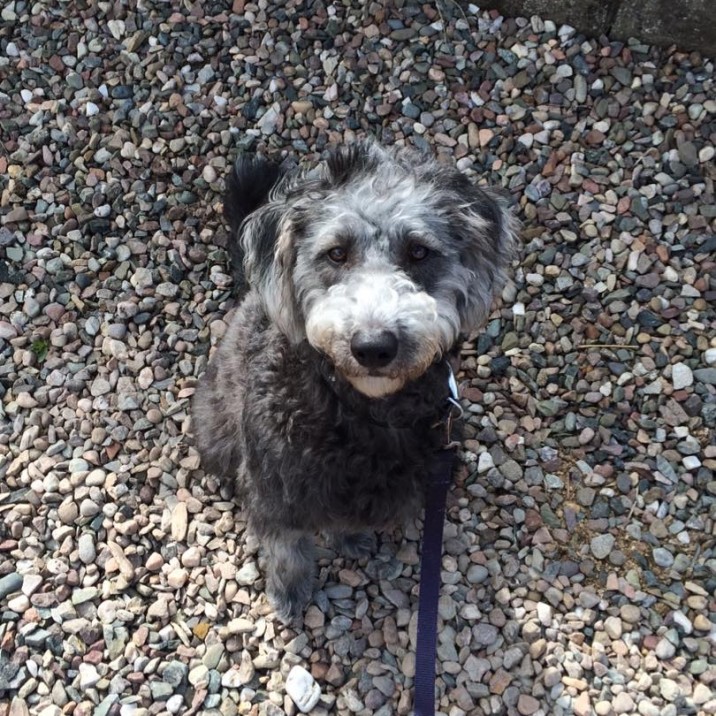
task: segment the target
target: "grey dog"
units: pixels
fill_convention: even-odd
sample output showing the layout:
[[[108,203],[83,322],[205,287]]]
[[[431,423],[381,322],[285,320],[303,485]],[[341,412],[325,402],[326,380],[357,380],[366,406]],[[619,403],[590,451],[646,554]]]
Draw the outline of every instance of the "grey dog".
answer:
[[[386,149],[372,142],[362,142],[337,149],[315,168],[285,171],[261,158],[239,158],[228,183],[225,209],[232,231],[231,254],[240,279],[246,278],[247,291],[197,388],[193,409],[193,426],[204,469],[234,482],[266,559],[267,595],[284,622],[300,614],[313,593],[314,535],[321,531],[348,557],[366,554],[372,542],[370,532],[415,514],[422,503],[427,473],[441,439],[436,425],[444,415],[449,391],[447,358],[456,353],[461,337],[478,329],[488,315],[495,292],[502,287],[514,237],[514,224],[508,209],[490,192],[473,186],[458,170],[406,149]]]

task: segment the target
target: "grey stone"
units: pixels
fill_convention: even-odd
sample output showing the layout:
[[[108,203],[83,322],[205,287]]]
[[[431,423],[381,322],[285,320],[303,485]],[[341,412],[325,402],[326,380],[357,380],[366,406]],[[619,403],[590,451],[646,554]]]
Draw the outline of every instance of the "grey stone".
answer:
[[[613,549],[616,540],[612,534],[604,534],[593,537],[590,544],[591,552],[596,559],[602,560],[607,558]]]
[[[169,661],[166,665],[161,675],[163,680],[175,689],[180,688],[187,678],[188,668],[186,664],[178,661]]]
[[[14,592],[19,591],[22,586],[23,580],[22,576],[16,572],[12,572],[0,578],[0,599],[3,599]]]
[[[653,557],[654,561],[659,567],[666,568],[670,568],[674,563],[675,559],[673,554],[665,548],[661,547],[658,547],[653,549]]]
[[[701,368],[693,371],[694,378],[699,382],[711,385],[716,385],[716,368]]]

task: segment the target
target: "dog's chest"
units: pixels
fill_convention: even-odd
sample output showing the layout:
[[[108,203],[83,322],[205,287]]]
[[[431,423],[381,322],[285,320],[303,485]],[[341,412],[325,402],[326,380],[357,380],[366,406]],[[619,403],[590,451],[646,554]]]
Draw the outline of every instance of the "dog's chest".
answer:
[[[423,487],[429,464],[440,439],[428,416],[409,425],[395,425],[376,421],[371,415],[347,405],[333,392],[317,384],[300,385],[300,376],[299,381],[264,396],[258,395],[246,423],[247,431],[253,432],[257,425],[267,425],[271,415],[271,430],[248,441],[255,445],[252,471],[257,471],[254,482],[264,500],[270,500],[288,523],[305,529],[379,527],[401,519],[422,504]]]
[[[365,426],[339,424],[327,428],[323,445],[301,450],[297,462],[301,469],[284,473],[283,494],[287,503],[301,509],[302,514],[315,518],[316,526],[324,526],[328,521],[342,527],[346,525],[379,527],[400,519],[413,512],[422,501],[423,487],[431,452],[425,449],[428,436],[408,431],[383,428],[370,429]]]

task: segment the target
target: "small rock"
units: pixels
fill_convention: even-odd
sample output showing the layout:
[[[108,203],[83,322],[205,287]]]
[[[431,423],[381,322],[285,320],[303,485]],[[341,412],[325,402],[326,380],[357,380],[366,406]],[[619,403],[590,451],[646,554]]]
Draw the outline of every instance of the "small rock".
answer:
[[[7,603],[7,607],[12,611],[18,614],[22,614],[28,609],[30,605],[30,601],[28,597],[24,594],[20,594],[13,598],[9,599]]]
[[[489,577],[489,573],[486,567],[477,564],[473,564],[468,568],[466,576],[467,581],[471,584],[479,584],[484,582]]]
[[[492,625],[485,623],[480,623],[473,628],[473,638],[475,643],[481,646],[489,646],[495,643],[498,637],[498,628]]]
[[[298,665],[294,665],[288,675],[285,686],[286,691],[300,711],[306,713],[315,707],[319,700],[321,695],[321,689],[307,670]]]
[[[616,714],[632,713],[634,708],[634,702],[631,696],[625,692],[621,692],[613,699],[612,706]]]
[[[182,708],[184,704],[184,700],[183,696],[179,694],[175,694],[168,698],[165,705],[166,710],[171,714],[175,714],[179,713]]]
[[[667,678],[662,678],[659,683],[659,691],[664,699],[670,702],[676,701],[681,695],[682,691],[677,682]]]
[[[674,644],[666,638],[661,638],[657,644],[655,649],[655,653],[658,658],[662,660],[667,660],[673,658],[676,652],[676,648]]]
[[[79,684],[79,689],[86,690],[95,686],[101,678],[96,668],[93,664],[85,663],[81,663],[79,666],[79,673],[80,677]]]
[[[672,366],[672,382],[675,390],[680,390],[690,386],[693,384],[693,374],[690,368],[684,363],[677,363]]]
[[[249,562],[242,566],[236,574],[236,580],[239,585],[245,586],[253,584],[260,576],[258,569],[255,562]]]
[[[224,646],[220,643],[215,643],[208,646],[204,655],[202,658],[202,663],[209,669],[216,669],[217,666],[224,652]]]
[[[8,716],[29,716],[30,712],[26,701],[18,696],[14,696],[11,702],[9,707]]]
[[[604,620],[604,629],[608,636],[613,640],[621,639],[622,633],[622,621],[619,617],[611,616]]]
[[[478,473],[483,473],[488,471],[494,467],[494,462],[492,457],[489,452],[485,451],[479,455],[478,462]]]
[[[603,534],[592,538],[590,545],[593,556],[597,559],[602,560],[607,558],[612,552],[615,542],[615,537],[610,534]]]
[[[674,623],[684,635],[689,635],[693,632],[693,625],[690,619],[689,619],[682,611],[678,610],[672,613],[672,618]]]
[[[147,558],[145,564],[147,570],[152,572],[159,571],[164,564],[164,560],[161,554],[157,552],[152,552]]]
[[[187,666],[181,662],[177,661],[169,661],[166,665],[162,673],[162,677],[164,681],[172,686],[176,689],[182,685],[187,675]]]
[[[540,702],[532,696],[525,694],[520,694],[517,704],[517,711],[523,716],[529,716],[537,711],[540,707]]]
[[[85,564],[91,564],[96,558],[96,552],[93,534],[88,533],[84,533],[79,537],[78,544],[78,554],[81,561]]]
[[[177,541],[183,541],[186,537],[188,526],[188,517],[187,506],[185,502],[177,502],[172,512],[171,530],[172,538]]]
[[[200,664],[190,670],[188,676],[189,683],[196,687],[197,686],[208,682],[208,678],[209,670],[204,664]]]
[[[23,578],[18,572],[12,572],[0,578],[0,599],[4,599],[8,595],[20,590],[23,583]]]
[[[589,695],[585,690],[573,700],[572,705],[575,716],[591,716],[591,712],[592,710]]]
[[[696,705],[702,705],[710,701],[713,697],[712,689],[705,684],[698,682],[694,688],[692,698]]]
[[[653,558],[655,563],[660,567],[668,569],[674,564],[675,559],[673,554],[665,548],[661,547],[658,547],[653,549]]]

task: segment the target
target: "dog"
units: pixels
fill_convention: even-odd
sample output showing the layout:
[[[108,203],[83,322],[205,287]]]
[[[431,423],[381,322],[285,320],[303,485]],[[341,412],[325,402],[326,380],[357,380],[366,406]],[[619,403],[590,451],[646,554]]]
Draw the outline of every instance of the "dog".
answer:
[[[313,594],[314,534],[321,532],[347,557],[354,558],[370,552],[373,531],[414,515],[421,507],[428,470],[442,440],[438,425],[445,414],[450,370],[447,360],[456,355],[461,339],[481,327],[504,280],[515,240],[515,223],[507,206],[494,192],[473,186],[457,169],[408,149],[388,148],[364,141],[338,148],[312,169],[285,169],[259,157],[239,158],[228,181],[224,210],[232,231],[229,249],[238,281],[245,281],[244,296],[198,385],[193,402],[193,427],[203,469],[234,483],[265,556],[267,594],[281,621],[288,622],[301,614]]]

